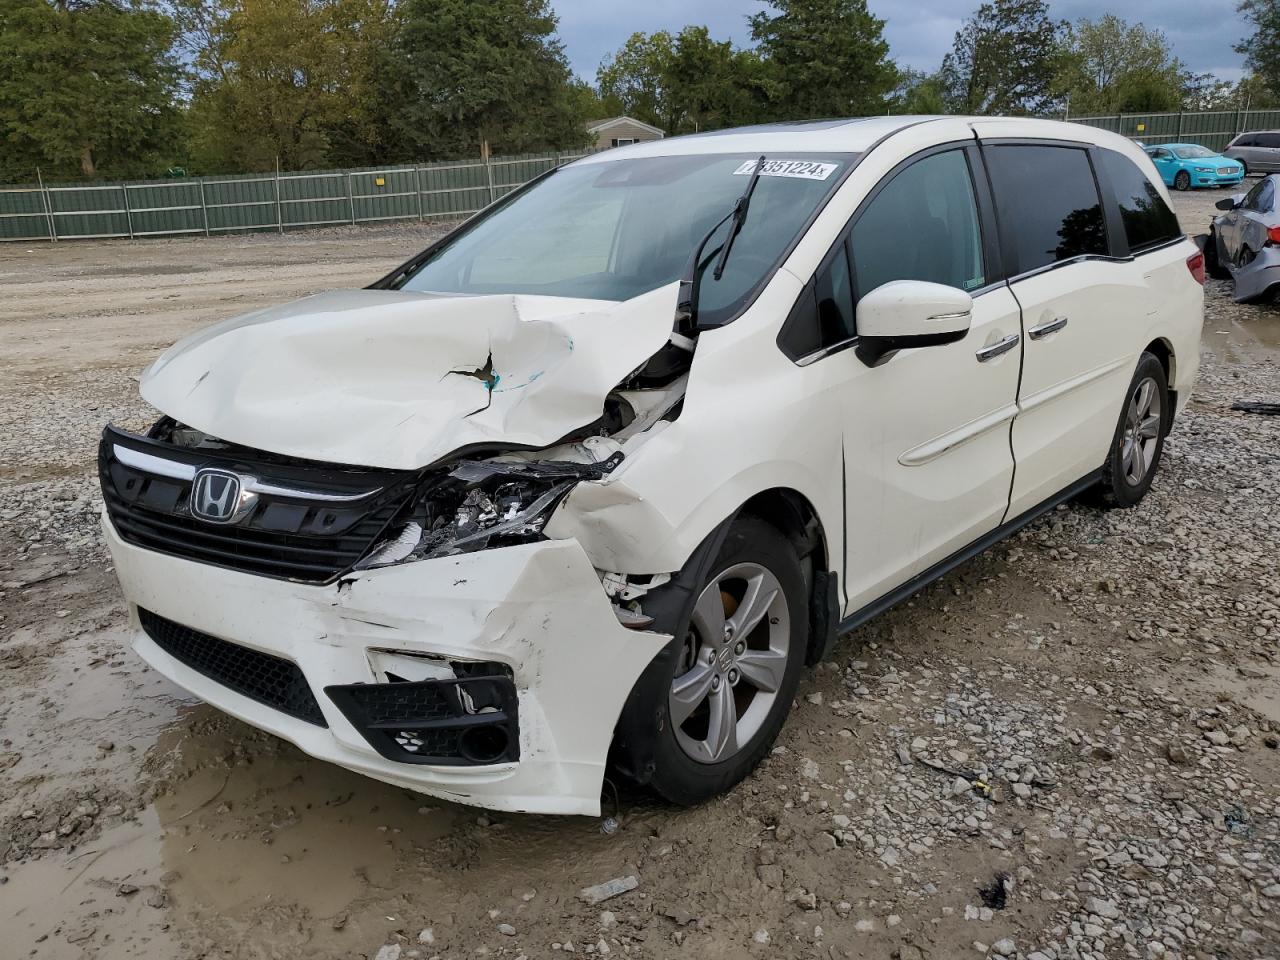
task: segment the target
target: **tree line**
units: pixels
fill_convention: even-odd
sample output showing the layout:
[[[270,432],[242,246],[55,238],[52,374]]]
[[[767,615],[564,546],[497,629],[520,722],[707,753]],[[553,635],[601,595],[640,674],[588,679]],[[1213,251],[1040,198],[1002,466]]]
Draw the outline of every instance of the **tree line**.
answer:
[[[1086,114],[1280,105],[1280,0],[1242,0],[1239,9],[1250,30],[1238,46],[1249,73],[1235,85],[1189,70],[1160,31],[1110,15],[1070,23],[1054,19],[1045,0],[988,0],[958,29],[951,49],[933,73],[896,65],[883,34],[885,21],[870,14],[865,0],[770,0],[750,19],[750,46],[714,38],[705,26],[633,35],[600,65],[592,84],[572,75],[550,0],[0,0],[0,179],[29,180],[37,167],[53,178],[151,176],[176,168],[194,173],[334,167],[473,156],[483,149],[508,154],[585,146],[587,121],[625,113],[674,134],[776,120],[899,113]]]

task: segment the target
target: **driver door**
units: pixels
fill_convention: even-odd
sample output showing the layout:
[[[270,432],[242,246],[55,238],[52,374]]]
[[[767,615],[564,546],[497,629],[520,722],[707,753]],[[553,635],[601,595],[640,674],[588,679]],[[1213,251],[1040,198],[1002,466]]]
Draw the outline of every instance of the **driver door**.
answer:
[[[974,298],[969,333],[952,344],[902,349],[869,368],[850,350],[826,361],[850,367],[842,400],[848,545],[846,561],[847,614],[857,611],[996,528],[1005,516],[1013,474],[1010,427],[1015,414],[1021,355],[1020,308],[1000,276],[988,196],[975,146],[954,144],[917,154],[892,171],[856,212],[844,237],[820,272],[817,285],[821,314],[857,333],[852,321],[858,298],[885,283],[905,279],[942,283],[968,291]]]

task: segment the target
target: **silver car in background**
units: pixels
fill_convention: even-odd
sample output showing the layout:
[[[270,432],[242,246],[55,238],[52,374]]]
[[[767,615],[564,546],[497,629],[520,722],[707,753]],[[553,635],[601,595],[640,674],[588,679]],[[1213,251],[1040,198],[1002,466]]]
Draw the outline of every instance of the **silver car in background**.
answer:
[[[1206,249],[1207,268],[1211,275],[1222,279],[1231,278],[1234,282],[1234,298],[1239,302],[1263,299],[1280,293],[1280,174],[1261,178],[1247,194],[1240,194],[1218,201],[1215,207],[1226,212],[1213,220]]]
[[[1235,137],[1223,152],[1228,157],[1244,164],[1246,174],[1252,174],[1280,172],[1280,130],[1245,132]]]

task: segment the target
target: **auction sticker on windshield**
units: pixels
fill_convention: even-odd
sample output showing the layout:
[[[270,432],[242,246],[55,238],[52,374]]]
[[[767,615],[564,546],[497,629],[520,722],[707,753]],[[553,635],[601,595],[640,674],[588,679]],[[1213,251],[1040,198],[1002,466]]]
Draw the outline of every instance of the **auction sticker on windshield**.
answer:
[[[800,178],[804,179],[825,180],[837,169],[837,163],[795,160],[765,160],[760,172],[761,176]],[[758,161],[750,160],[744,162],[734,171],[734,175],[750,175],[754,173]]]

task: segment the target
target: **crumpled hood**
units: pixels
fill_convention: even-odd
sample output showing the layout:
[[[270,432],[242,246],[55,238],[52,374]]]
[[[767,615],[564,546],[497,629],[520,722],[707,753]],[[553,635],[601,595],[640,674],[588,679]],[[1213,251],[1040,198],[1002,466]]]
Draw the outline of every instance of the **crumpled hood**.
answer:
[[[184,339],[164,353],[141,379],[141,396],[154,407],[185,424],[228,441],[276,453],[335,463],[403,469],[425,466],[464,446],[485,443],[544,447],[600,417],[607,393],[665,344],[671,332],[678,285],[673,284],[621,303],[516,295],[466,297],[383,290],[347,290],[324,293],[219,323]]]

